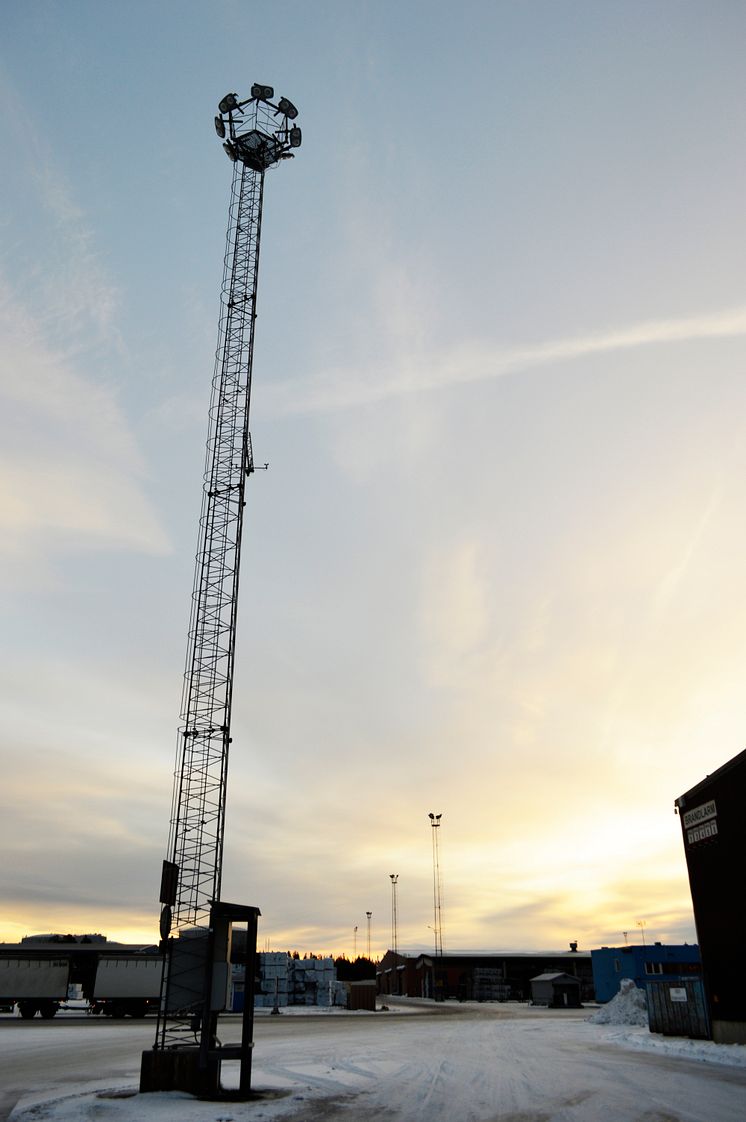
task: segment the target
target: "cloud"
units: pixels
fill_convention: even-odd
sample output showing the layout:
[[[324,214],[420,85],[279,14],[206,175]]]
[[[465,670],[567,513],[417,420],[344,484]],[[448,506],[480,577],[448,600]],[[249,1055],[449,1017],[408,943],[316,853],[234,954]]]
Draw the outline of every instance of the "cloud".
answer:
[[[120,548],[151,553],[164,553],[169,546],[147,493],[147,472],[120,401],[113,373],[125,352],[117,325],[119,293],[100,258],[93,229],[57,163],[49,134],[27,111],[8,76],[0,70],[0,92],[9,111],[3,121],[4,139],[19,156],[9,167],[3,186],[5,213],[13,216],[15,227],[6,226],[9,242],[4,275],[0,276],[0,558],[4,578],[38,580],[47,573],[50,554],[60,548]],[[26,207],[36,214],[35,226],[23,242],[15,235]]]
[[[685,580],[696,553],[704,540],[715,511],[722,501],[722,486],[718,483],[711,492],[702,513],[695,523],[693,530],[678,559],[663,576],[659,583],[656,596],[656,608],[658,613],[664,612],[675,599],[680,587]]]
[[[483,547],[476,540],[465,540],[451,547],[442,546],[427,557],[421,587],[421,611],[423,639],[426,652],[426,674],[434,684],[451,687],[474,673],[474,660],[482,651],[489,638],[488,626],[491,588]]]
[[[30,557],[39,561],[49,547],[50,532],[76,546],[121,547],[152,553],[164,553],[169,545],[144,489],[145,469],[114,390],[84,376],[63,354],[47,345],[21,303],[13,297],[7,284],[0,282],[0,387],[2,451],[0,455],[0,525],[3,543],[0,554],[7,559]]]
[[[103,343],[121,348],[122,341],[116,326],[119,292],[101,262],[96,247],[94,234],[55,156],[55,148],[48,131],[21,97],[7,74],[0,69],[0,98],[7,109],[2,122],[5,143],[17,156],[8,167],[4,183],[6,213],[18,211],[31,199],[36,210],[41,252],[24,243],[19,290],[28,294],[24,301],[32,308],[35,333],[65,342],[69,350],[90,350],[92,345]]]
[[[423,352],[402,356],[392,377],[390,361],[384,367],[373,364],[362,372],[337,369],[321,373],[304,381],[287,382],[267,391],[266,404],[279,413],[320,413],[354,408],[406,395],[457,385],[487,381],[519,371],[599,354],[655,345],[746,336],[746,306],[706,315],[647,321],[628,327],[510,348],[464,343],[434,355]]]

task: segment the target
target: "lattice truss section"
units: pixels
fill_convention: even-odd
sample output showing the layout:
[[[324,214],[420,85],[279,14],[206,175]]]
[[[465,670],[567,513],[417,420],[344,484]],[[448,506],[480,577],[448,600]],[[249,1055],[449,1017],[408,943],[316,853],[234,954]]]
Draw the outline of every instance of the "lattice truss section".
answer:
[[[249,426],[249,415],[264,175],[237,161],[234,166],[215,370],[213,378],[204,486],[181,713],[169,849],[179,869],[177,897],[173,913],[173,928],[208,925],[210,899],[219,899],[225,813],[225,793],[229,747],[241,539],[246,478],[253,468]]]

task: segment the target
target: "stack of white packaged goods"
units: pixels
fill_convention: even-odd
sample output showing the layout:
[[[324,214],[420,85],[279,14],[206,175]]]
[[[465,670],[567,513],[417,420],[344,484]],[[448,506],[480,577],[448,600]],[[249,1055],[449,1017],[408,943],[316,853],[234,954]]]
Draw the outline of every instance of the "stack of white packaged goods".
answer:
[[[326,1007],[335,1004],[336,970],[332,958],[308,958],[293,961],[294,991],[295,1004],[321,1006]]]
[[[348,994],[347,988],[344,982],[336,980],[332,984],[332,1000],[331,1004],[344,1008],[347,1006]]]
[[[336,1005],[346,1006],[347,991],[343,983],[338,982],[333,958],[295,958],[284,952],[260,952],[257,956],[258,991],[255,995],[254,1005],[258,1008],[272,1008],[276,1005],[281,1008],[293,1005],[328,1007]]]
[[[255,1007],[286,1007],[290,1001],[290,989],[291,983],[290,968],[293,961],[286,952],[263,952],[258,955],[258,972],[260,993],[255,994]]]

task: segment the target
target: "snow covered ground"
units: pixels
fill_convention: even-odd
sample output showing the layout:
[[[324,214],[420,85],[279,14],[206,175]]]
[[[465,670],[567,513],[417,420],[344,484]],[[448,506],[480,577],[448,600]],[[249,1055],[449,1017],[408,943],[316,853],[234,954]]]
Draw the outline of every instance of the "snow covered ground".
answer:
[[[40,1079],[46,1075],[46,1086],[22,1098],[10,1115],[12,1122],[315,1122],[329,1118],[359,1122],[600,1122],[743,1122],[746,1117],[746,1048],[653,1036],[643,1026],[590,1024],[587,1011],[553,1011],[522,1006],[462,1006],[422,1012],[410,1006],[417,1015],[355,1014],[350,1016],[258,1018],[253,1085],[258,1097],[247,1103],[206,1103],[179,1094],[143,1095],[136,1094],[140,1050],[150,1044],[152,1025],[125,1023],[0,1025],[0,1051],[12,1071],[13,1055],[31,1057],[38,1048]],[[95,1056],[98,1078],[51,1085],[54,1049],[66,1043]],[[232,1065],[226,1064],[225,1083],[230,1083]]]

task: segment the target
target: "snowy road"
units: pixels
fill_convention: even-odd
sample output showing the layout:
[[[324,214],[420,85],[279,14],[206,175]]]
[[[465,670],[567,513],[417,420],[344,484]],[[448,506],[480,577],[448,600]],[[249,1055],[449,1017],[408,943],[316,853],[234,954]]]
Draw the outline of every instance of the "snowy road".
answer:
[[[500,1006],[432,1008],[422,1015],[371,1015],[258,1018],[254,1087],[265,1094],[247,1104],[207,1104],[171,1094],[97,1099],[94,1089],[136,1087],[140,1052],[152,1043],[152,1022],[0,1022],[0,1084],[5,1092],[3,1120],[20,1097],[13,1121],[97,1122],[215,1122],[220,1119],[236,1122],[319,1122],[326,1119],[354,1122],[593,1122],[743,1122],[746,1117],[746,1069],[638,1051],[616,1042],[613,1029],[586,1023],[582,1014]],[[637,1030],[641,1047],[651,1034]]]

